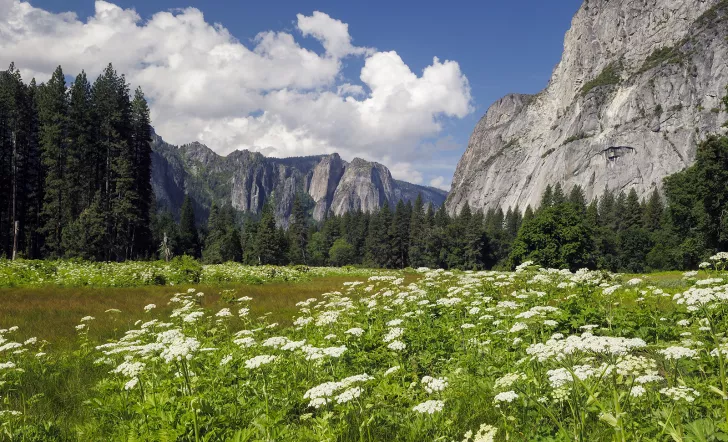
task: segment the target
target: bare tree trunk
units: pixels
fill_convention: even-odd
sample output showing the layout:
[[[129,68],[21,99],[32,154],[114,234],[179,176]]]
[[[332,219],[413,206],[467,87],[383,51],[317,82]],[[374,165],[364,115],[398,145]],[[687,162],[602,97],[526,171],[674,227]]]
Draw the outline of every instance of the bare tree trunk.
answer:
[[[14,223],[14,236],[13,243],[12,260],[16,260],[17,256],[18,242],[19,232],[19,228],[20,222],[16,220]]]

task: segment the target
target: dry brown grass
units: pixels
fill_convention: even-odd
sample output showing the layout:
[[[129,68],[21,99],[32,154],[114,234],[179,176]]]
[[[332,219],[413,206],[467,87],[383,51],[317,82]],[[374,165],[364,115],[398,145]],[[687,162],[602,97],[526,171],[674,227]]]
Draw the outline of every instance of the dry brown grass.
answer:
[[[0,328],[20,326],[22,336],[35,336],[50,343],[48,350],[67,349],[76,340],[77,334],[75,327],[83,316],[92,316],[97,319],[91,322],[90,338],[97,342],[119,337],[138,320],[162,316],[172,310],[167,302],[174,293],[193,287],[205,293],[203,305],[213,310],[231,305],[221,299],[220,292],[225,289],[235,289],[237,297],[252,296],[251,313],[254,317],[270,312],[269,322],[289,323],[297,310],[295,304],[300,301],[342,288],[344,282],[363,279],[348,277],[325,277],[297,283],[275,283],[260,285],[219,285],[151,286],[131,288],[22,288],[0,289]],[[153,302],[159,308],[150,314],[145,314],[142,307]],[[110,309],[118,309],[122,313],[105,313]],[[416,276],[407,276],[410,280]]]

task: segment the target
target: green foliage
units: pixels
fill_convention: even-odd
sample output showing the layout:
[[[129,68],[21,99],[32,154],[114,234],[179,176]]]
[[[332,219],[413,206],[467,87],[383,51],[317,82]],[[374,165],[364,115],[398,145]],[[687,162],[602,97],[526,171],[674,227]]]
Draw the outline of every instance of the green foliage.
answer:
[[[576,269],[588,267],[594,268],[594,254],[595,248],[591,230],[580,211],[574,204],[562,202],[539,210],[532,219],[524,223],[513,245],[513,250],[510,256],[510,262],[512,267],[527,261],[533,261],[544,267]]]
[[[638,73],[642,73],[659,66],[665,65],[682,63],[685,56],[680,49],[681,43],[680,43],[672,47],[664,47],[656,49],[646,58]]]
[[[582,132],[579,133],[575,134],[566,138],[562,143],[562,146],[570,143],[584,139],[588,138],[592,135]]]
[[[334,266],[345,266],[356,262],[355,248],[343,238],[338,238],[333,244],[328,253],[329,259],[329,263]]]
[[[721,441],[727,436],[725,348],[727,302],[719,296],[704,297],[705,290],[720,293],[724,272],[689,274],[676,283],[674,275],[627,277],[601,272],[540,271],[532,267],[513,272],[424,271],[416,276],[403,272],[351,271],[355,277],[314,293],[296,293],[308,289],[305,284],[280,284],[266,301],[262,291],[249,286],[240,295],[227,289],[220,295],[176,288],[146,311],[136,304],[109,338],[99,334],[119,313],[101,311],[67,326],[77,338],[62,351],[20,329],[5,327],[0,334],[17,351],[6,351],[1,384],[2,438],[9,440],[165,440],[394,441],[471,441],[487,432],[491,440],[526,441],[650,441],[654,440]],[[271,310],[270,299],[292,298],[294,325],[260,313]],[[258,274],[295,274],[295,269],[256,266]]]
[[[611,63],[603,69],[599,75],[593,79],[583,84],[581,91],[582,96],[585,96],[593,90],[600,87],[615,85],[621,81],[621,77],[620,75],[622,68],[619,63]]]

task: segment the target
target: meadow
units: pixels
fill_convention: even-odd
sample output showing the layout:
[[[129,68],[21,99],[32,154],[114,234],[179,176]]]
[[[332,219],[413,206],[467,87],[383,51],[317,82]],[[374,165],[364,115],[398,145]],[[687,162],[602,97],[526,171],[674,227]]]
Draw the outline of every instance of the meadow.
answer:
[[[0,290],[0,439],[24,441],[98,440],[267,441],[721,441],[728,440],[727,338],[728,274],[724,270],[728,255],[718,254],[698,272],[634,275],[543,269],[526,262],[514,272],[468,272],[421,269],[406,271],[271,268],[253,283],[228,268],[226,280],[187,282],[127,283],[115,288],[83,278],[40,283],[25,275]],[[86,269],[71,273],[95,274],[90,263],[73,264]],[[240,275],[265,271],[239,266]]]

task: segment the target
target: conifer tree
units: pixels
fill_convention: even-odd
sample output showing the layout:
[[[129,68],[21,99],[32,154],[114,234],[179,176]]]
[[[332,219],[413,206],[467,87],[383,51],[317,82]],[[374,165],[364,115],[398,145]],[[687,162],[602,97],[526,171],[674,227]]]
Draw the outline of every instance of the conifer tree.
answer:
[[[43,224],[41,230],[45,236],[45,246],[46,256],[53,258],[63,256],[62,241],[63,228],[70,223],[71,217],[66,185],[67,135],[67,94],[64,74],[60,66],[55,71],[49,81],[41,87],[39,105],[40,127],[40,143],[42,151],[42,162],[45,170],[44,195],[42,213]]]
[[[292,264],[307,264],[307,236],[308,232],[306,215],[301,202],[301,197],[297,194],[294,198],[293,206],[290,219],[290,225],[288,230],[290,247],[289,259]]]
[[[256,251],[259,264],[279,264],[280,250],[279,234],[276,225],[272,204],[270,201],[265,203],[262,210],[260,222],[258,226],[257,233],[254,246]]]
[[[151,181],[152,165],[151,160],[152,156],[151,143],[152,139],[149,108],[141,88],[137,88],[131,104],[131,138],[130,142],[132,158],[134,185],[134,190],[137,195],[135,199],[135,210],[138,215],[134,229],[134,237],[136,252],[141,255],[147,255],[152,248],[150,227],[153,195]]]
[[[408,266],[408,249],[410,238],[410,219],[406,205],[400,199],[396,206],[395,211],[390,228],[389,235],[391,239],[391,261],[389,265],[395,268],[403,268]]]
[[[428,236],[429,233],[425,218],[424,206],[421,194],[418,194],[413,207],[410,224],[410,238],[408,252],[409,265],[416,268],[428,265],[426,257]]]
[[[643,224],[646,229],[651,232],[657,231],[661,228],[664,211],[664,205],[661,197],[656,188],[652,193],[645,207],[643,220]]]
[[[192,200],[189,195],[185,195],[181,209],[180,222],[180,249],[181,253],[198,259],[200,256],[200,247],[199,234],[196,226],[195,217]]]

